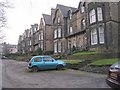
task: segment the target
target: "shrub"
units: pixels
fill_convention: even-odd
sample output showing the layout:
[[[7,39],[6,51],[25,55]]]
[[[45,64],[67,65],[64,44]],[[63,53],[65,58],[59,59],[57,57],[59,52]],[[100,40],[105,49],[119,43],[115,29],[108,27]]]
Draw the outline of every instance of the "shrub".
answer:
[[[53,58],[58,59],[64,59],[66,57],[63,55],[53,55]]]
[[[33,55],[31,56],[40,55],[44,52],[40,49],[42,48],[39,48],[31,54]]]

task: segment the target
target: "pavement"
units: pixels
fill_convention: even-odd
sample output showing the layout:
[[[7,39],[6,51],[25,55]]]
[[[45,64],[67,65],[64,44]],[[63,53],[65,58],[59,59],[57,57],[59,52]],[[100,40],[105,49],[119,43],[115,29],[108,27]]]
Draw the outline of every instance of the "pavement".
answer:
[[[6,59],[2,60],[2,88],[110,88],[106,83],[105,81],[106,75],[100,74],[98,74],[86,72],[76,70],[68,69],[57,71],[59,70],[47,70],[36,72],[35,73],[31,72],[27,69],[27,62],[23,62],[12,60],[4,60]]]

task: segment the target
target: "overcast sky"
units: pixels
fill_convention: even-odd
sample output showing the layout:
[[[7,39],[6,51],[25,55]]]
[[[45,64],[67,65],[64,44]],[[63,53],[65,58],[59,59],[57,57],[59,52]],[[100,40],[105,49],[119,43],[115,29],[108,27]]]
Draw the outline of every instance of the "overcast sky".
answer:
[[[77,8],[80,0],[13,0],[13,3],[15,8],[11,9],[8,10],[6,16],[7,14],[8,20],[8,27],[4,32],[6,36],[6,40],[4,40],[8,43],[12,44],[16,44],[18,43],[18,39],[19,35],[22,35],[25,29],[29,29],[31,24],[38,23],[39,25],[40,19],[42,14],[50,14],[51,10],[51,8],[55,8],[57,4],[61,4],[63,5],[75,7]]]

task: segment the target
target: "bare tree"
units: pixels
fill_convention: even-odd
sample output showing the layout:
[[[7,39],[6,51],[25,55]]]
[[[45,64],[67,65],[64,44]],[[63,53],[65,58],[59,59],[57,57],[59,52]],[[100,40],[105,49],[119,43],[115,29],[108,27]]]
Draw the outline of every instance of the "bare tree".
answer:
[[[11,2],[11,0],[0,0],[0,41],[5,37],[2,33],[2,28],[5,27],[6,27],[7,18],[6,17],[6,9],[14,7],[13,6]]]

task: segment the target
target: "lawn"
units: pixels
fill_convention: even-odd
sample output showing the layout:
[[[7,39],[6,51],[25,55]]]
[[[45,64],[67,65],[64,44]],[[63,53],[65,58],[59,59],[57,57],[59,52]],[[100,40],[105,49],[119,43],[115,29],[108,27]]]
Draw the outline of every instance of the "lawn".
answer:
[[[114,58],[110,59],[103,59],[92,62],[90,65],[102,66],[105,65],[111,65],[119,60],[117,59],[119,58]]]
[[[83,61],[79,60],[62,60],[66,63],[73,64],[77,64]]]
[[[98,54],[100,52],[90,51],[86,51],[82,52],[79,52],[72,55],[89,55],[94,54]]]

